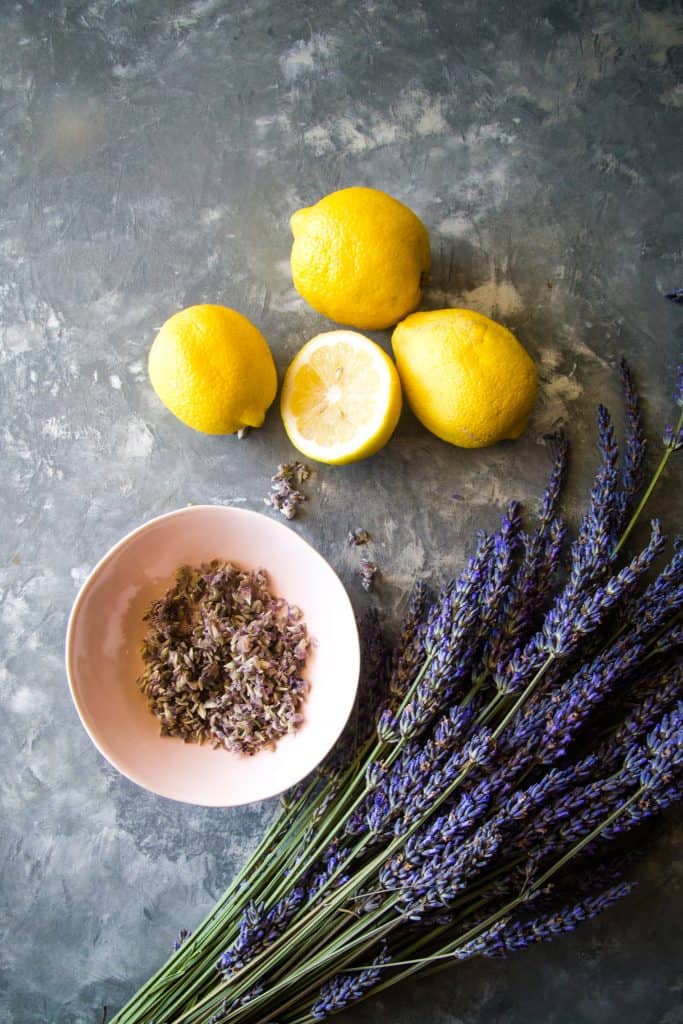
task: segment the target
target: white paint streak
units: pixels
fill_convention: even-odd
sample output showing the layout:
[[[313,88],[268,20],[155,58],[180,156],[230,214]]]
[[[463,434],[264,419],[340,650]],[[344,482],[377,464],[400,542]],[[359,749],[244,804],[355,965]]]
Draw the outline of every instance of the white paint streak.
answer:
[[[337,151],[340,146],[351,153],[359,154],[384,146],[416,138],[423,138],[448,132],[449,127],[445,115],[445,102],[443,98],[431,95],[421,88],[410,88],[402,92],[387,117],[375,110],[360,108],[356,114],[348,113],[334,117],[322,124],[312,126],[304,132],[304,141],[316,155]]]
[[[70,569],[70,575],[76,588],[80,588],[88,577],[90,571],[90,567],[86,562]]]
[[[128,458],[145,458],[149,456],[153,448],[154,439],[152,434],[144,422],[138,419],[134,419],[128,423],[123,451],[124,456]]]
[[[71,437],[71,430],[64,417],[50,417],[42,424],[41,433],[45,436],[54,439],[65,439]]]
[[[281,68],[286,79],[292,81],[319,69],[333,53],[335,49],[335,41],[328,35],[315,33],[311,37],[309,41],[299,40],[289,49],[283,53],[279,60]]]
[[[21,630],[26,617],[31,613],[26,599],[21,595],[14,594],[10,592],[5,595],[0,613],[2,620],[8,628],[10,632]]]
[[[438,226],[438,232],[442,235],[448,237],[461,237],[471,233],[474,226],[471,220],[467,215],[460,213],[444,219]]]
[[[37,707],[39,707],[41,702],[41,696],[29,687],[25,686],[20,686],[9,698],[7,705],[12,712],[18,714],[34,715]]]

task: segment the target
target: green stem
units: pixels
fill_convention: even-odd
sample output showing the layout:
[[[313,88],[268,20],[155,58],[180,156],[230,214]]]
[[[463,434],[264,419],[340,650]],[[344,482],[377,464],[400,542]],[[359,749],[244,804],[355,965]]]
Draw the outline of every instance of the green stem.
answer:
[[[275,837],[281,836],[281,842],[268,852],[267,858],[271,858],[281,845],[289,841],[287,826],[288,822],[297,820],[317,782],[313,780],[294,804],[277,815],[248,861],[234,878],[219,900],[196,928],[192,936],[161,967],[136,994],[134,998],[119,1011],[109,1024],[126,1024],[133,1021],[132,1012],[148,1012],[159,1005],[160,996],[167,1000],[169,994],[168,979],[185,979],[191,962],[195,963],[206,944],[206,936],[212,933],[219,918],[222,925],[221,912],[227,903],[232,900],[231,912],[235,915],[236,911],[244,906],[249,897],[246,893],[242,899],[233,900],[241,884],[260,862]],[[161,995],[155,995],[159,989]]]
[[[652,494],[661,475],[664,470],[673,450],[671,447],[666,447],[663,455],[653,475],[651,480],[638,505],[620,539],[614,548],[613,555],[616,555],[624,544],[637,522],[639,517]],[[682,409],[678,422],[674,431],[674,437],[683,427],[683,411]]]

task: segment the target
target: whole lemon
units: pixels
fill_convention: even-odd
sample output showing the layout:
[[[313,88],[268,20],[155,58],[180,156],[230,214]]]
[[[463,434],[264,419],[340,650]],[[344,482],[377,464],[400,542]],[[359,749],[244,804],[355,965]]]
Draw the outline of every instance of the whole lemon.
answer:
[[[382,191],[364,187],[350,187],[327,195],[315,205],[295,212],[290,222],[294,240],[291,255],[291,265],[294,285],[305,300],[317,311],[337,322],[363,329],[382,329],[392,326],[420,303],[423,276],[430,267],[430,245],[427,230],[417,216],[403,204]]]
[[[535,399],[537,378],[534,362],[512,333],[502,325],[479,313],[465,309],[452,308],[412,314],[398,325],[392,334],[392,344],[405,396],[416,417],[438,437],[460,447],[475,448],[518,437],[524,429]]]
[[[276,394],[277,376],[272,354],[262,334],[246,317],[232,309],[217,305],[196,305],[177,312],[164,323],[154,341],[149,354],[148,367],[151,383],[159,398],[175,416],[193,429],[211,434],[233,433],[244,427],[260,427]]]

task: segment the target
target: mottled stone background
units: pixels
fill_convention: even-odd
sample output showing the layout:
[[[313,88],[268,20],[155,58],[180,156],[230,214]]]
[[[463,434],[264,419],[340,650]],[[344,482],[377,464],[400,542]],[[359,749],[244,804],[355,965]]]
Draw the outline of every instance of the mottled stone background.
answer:
[[[367,604],[343,538],[351,525],[369,528],[383,577],[374,600],[392,619],[410,582],[419,574],[437,583],[470,551],[474,527],[492,525],[508,497],[533,503],[548,465],[540,436],[561,421],[568,424],[576,453],[566,507],[574,517],[596,462],[592,413],[598,398],[617,405],[616,361],[625,352],[639,377],[655,436],[666,419],[683,333],[683,312],[661,294],[683,283],[681,248],[683,18],[680,2],[621,0],[194,0],[43,0],[0,4],[0,342],[2,429],[0,832],[0,1024],[99,1022],[103,1003],[116,1008],[165,956],[179,928],[199,920],[257,841],[274,810],[274,803],[237,810],[207,810],[174,804],[137,789],[100,758],[75,717],[63,669],[63,638],[70,605],[92,565],[123,533],[156,514],[196,501],[261,508],[271,472],[291,453],[276,410],[245,442],[195,435],[170,416],[151,393],[144,362],[154,331],[176,308],[206,300],[232,305],[256,321],[270,340],[280,372],[303,341],[328,325],[293,292],[288,268],[290,212],[338,187],[358,183],[384,188],[412,206],[430,228],[436,262],[427,306],[466,304],[498,317],[516,331],[540,365],[543,387],[526,437],[483,451],[457,451],[431,437],[406,413],[390,446],[370,462],[342,470],[321,467],[310,485],[310,507],[293,526],[322,551],[345,579],[358,612]],[[632,898],[572,937],[501,962],[470,964],[364,1004],[344,1020],[456,1024],[674,1024],[683,1020],[680,847],[670,818],[637,871],[642,883]],[[680,523],[680,473],[671,472],[654,506]]]

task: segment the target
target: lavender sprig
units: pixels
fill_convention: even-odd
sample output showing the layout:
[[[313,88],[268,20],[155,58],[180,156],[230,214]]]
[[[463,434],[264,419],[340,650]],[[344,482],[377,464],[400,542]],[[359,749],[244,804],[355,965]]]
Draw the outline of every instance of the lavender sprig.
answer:
[[[222,953],[216,965],[226,978],[239,970],[269,944],[281,935],[303,901],[306,891],[301,887],[297,887],[267,912],[262,904],[258,905],[251,901],[243,911],[238,937],[231,947]]]
[[[630,368],[623,357],[620,362],[620,370],[626,419],[626,434],[622,476],[622,488],[616,499],[619,512],[619,529],[623,530],[644,482],[647,445],[643,424],[640,398]]]
[[[370,988],[375,984],[381,975],[380,967],[390,962],[391,958],[385,945],[374,959],[372,966],[358,972],[346,973],[341,973],[335,976],[322,987],[318,998],[313,1004],[310,1010],[311,1017],[315,1020],[321,1020],[355,1002]]]
[[[673,452],[680,450],[681,431],[683,431],[683,364],[679,364],[677,374],[677,382],[674,394],[674,401],[681,411],[675,426],[667,426],[663,436],[664,448],[664,453],[648,485],[629,522],[614,549],[615,555],[621,549],[635,526],[641,513],[654,490]]]
[[[573,931],[579,924],[593,918],[633,890],[635,883],[621,883],[594,897],[581,900],[570,906],[566,906],[551,914],[524,921],[512,921],[508,918],[504,918],[477,937],[454,951],[453,955],[456,960],[465,960],[474,956],[493,957],[505,957],[511,952],[541,942],[549,941],[561,934]]]
[[[515,649],[520,648],[529,638],[555,577],[565,531],[564,524],[557,517],[557,506],[567,467],[568,443],[563,433],[552,437],[553,457],[552,471],[541,502],[538,527],[531,537],[521,537],[524,554],[512,586],[508,589],[498,622],[492,629],[484,650],[483,660],[489,673],[493,673]]]

